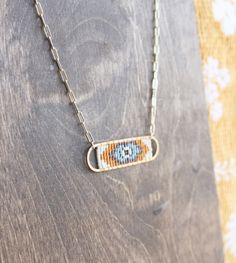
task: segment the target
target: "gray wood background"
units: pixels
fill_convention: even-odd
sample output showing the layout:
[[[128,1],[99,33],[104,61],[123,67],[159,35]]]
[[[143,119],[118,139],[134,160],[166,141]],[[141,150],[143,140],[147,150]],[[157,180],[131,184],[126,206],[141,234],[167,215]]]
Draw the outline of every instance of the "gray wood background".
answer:
[[[201,73],[198,42],[193,0],[162,0],[161,35],[161,85],[158,96],[157,131],[161,149],[158,160],[151,163],[102,174],[94,174],[85,167],[83,154],[88,147],[74,116],[48,51],[48,45],[43,36],[31,0],[0,0],[0,205],[0,259],[1,263],[30,262],[104,262],[223,263],[222,243],[219,223],[217,198],[214,180],[207,117]],[[148,133],[148,108],[150,95],[152,38],[152,1],[126,0],[89,0],[85,1],[67,0],[42,0],[47,19],[55,38],[55,44],[59,48],[62,60],[78,98],[80,107],[84,113],[89,127],[97,140],[122,138]]]

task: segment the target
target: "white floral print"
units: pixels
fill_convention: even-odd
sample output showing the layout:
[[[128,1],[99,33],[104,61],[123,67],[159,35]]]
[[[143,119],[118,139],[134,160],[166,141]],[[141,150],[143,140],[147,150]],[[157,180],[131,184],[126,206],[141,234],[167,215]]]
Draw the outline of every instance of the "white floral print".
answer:
[[[204,77],[205,85],[205,89],[206,99],[208,104],[210,116],[214,122],[218,122],[221,118],[223,114],[223,105],[219,98],[221,90],[225,89],[229,83],[230,83],[231,79],[228,68],[220,68],[219,65],[219,61],[216,59],[212,57],[208,57],[208,59],[206,63],[203,68]]]
[[[209,82],[208,84],[207,82],[207,89],[205,91],[206,96],[207,100],[208,103],[211,104],[218,99],[219,95],[217,87],[217,85],[213,83]]]
[[[214,0],[212,6],[214,19],[218,22],[220,23],[223,33],[227,36],[231,36],[236,33],[236,0]]]
[[[236,260],[236,212],[235,211],[230,217],[229,221],[227,225],[227,231],[225,235],[224,234],[225,247],[226,251],[229,251],[235,258]]]
[[[213,120],[214,121],[216,122],[221,119],[221,118],[223,114],[223,104],[219,101],[217,100],[213,102],[211,108],[211,116]]]
[[[236,159],[233,159],[232,157],[232,159],[221,162],[219,162],[219,161],[215,163],[215,168],[214,166],[216,180],[217,182],[218,183],[222,181],[228,181],[232,179],[234,176],[236,179]]]

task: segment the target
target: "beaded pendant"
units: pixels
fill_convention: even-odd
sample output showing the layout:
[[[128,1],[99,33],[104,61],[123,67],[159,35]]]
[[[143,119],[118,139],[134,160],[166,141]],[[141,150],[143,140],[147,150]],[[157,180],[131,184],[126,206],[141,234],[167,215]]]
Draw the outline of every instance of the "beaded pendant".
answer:
[[[95,144],[89,148],[87,156],[87,163],[90,169],[95,172],[102,172],[120,168],[131,166],[142,163],[148,162],[154,160],[157,156],[159,152],[159,144],[156,138],[152,136],[141,136],[143,137],[138,137],[105,142]],[[94,159],[93,163],[91,160],[92,154]]]

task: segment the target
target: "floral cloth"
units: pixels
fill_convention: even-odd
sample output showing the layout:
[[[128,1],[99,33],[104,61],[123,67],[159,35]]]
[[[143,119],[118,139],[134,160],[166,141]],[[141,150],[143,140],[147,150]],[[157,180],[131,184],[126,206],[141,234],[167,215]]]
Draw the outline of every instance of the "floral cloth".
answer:
[[[219,200],[221,221],[225,255],[225,263],[236,263],[236,0],[195,0],[200,41],[201,52],[203,68],[203,74],[205,85],[205,91],[209,112],[209,123],[212,142],[216,182]]]

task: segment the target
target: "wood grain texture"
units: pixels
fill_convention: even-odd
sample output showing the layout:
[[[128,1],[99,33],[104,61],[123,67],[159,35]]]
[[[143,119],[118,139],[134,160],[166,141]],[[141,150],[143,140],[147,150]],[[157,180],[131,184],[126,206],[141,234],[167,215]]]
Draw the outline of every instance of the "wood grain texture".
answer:
[[[161,151],[157,161],[139,166],[97,175],[88,170],[84,163],[84,153],[88,147],[74,116],[48,51],[48,45],[44,38],[31,1],[25,0],[20,1],[0,0],[0,201],[1,205],[0,244],[0,259],[1,263],[30,262],[100,262],[219,263],[223,262],[222,247],[218,215],[218,206],[214,180],[207,123],[207,113],[204,99],[193,1],[186,0],[162,0],[161,37],[161,85],[158,96],[157,128]],[[90,129],[97,140],[126,138],[148,133],[148,108],[150,96],[152,41],[152,1],[124,0],[94,0],[82,1],[42,0],[48,22],[51,28],[64,65],[67,71]]]

